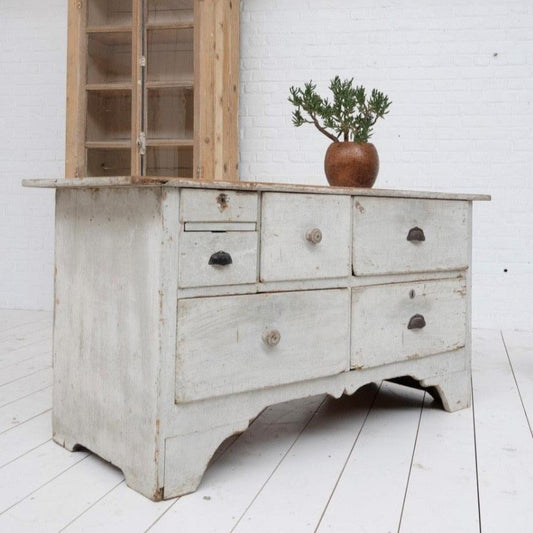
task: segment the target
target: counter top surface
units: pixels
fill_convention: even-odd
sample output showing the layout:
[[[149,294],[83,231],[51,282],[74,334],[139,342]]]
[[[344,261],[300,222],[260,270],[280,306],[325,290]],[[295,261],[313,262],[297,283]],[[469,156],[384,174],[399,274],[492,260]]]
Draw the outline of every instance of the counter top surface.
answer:
[[[22,186],[36,188],[70,189],[87,188],[117,188],[136,187],[151,188],[164,187],[217,189],[268,192],[291,192],[315,194],[330,194],[360,196],[404,198],[478,201],[491,201],[490,195],[478,194],[464,194],[448,192],[418,191],[387,189],[364,189],[281,183],[272,183],[249,181],[230,182],[214,181],[205,181],[176,178],[146,177],[107,177],[105,178],[58,179],[37,179],[23,180]]]

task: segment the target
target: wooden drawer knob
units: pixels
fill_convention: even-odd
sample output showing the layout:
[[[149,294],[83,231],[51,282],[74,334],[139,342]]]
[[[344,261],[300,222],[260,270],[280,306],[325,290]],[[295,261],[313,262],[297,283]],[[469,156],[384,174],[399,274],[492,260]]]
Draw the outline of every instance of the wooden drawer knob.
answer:
[[[424,232],[421,228],[417,227],[413,227],[409,232],[407,238],[408,241],[413,242],[421,242],[426,240]]]
[[[278,345],[281,339],[281,335],[279,331],[277,330],[270,330],[266,332],[265,332],[263,336],[263,341],[266,345],[270,347],[274,347]]]
[[[229,265],[233,263],[231,255],[228,253],[223,251],[219,251],[211,255],[208,264],[212,266],[225,266]]]
[[[422,329],[426,326],[426,322],[424,317],[419,314],[417,314],[412,317],[411,318],[408,325],[408,329],[412,330],[413,329]]]
[[[315,245],[319,244],[322,240],[323,236],[321,230],[317,228],[314,228],[309,230],[306,234],[306,240]]]

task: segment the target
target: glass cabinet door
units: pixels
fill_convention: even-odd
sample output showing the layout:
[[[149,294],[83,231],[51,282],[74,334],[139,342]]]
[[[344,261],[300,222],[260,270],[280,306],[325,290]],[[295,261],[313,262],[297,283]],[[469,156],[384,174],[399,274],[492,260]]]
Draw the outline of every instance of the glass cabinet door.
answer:
[[[86,160],[87,176],[111,176],[130,175],[133,162],[138,156],[140,173],[155,176],[193,177],[194,108],[194,0],[102,0],[89,0],[87,13]],[[132,90],[140,84],[140,124],[136,123],[137,112],[133,108]],[[141,69],[137,72],[133,59],[137,48],[141,52]],[[134,13],[137,8],[140,15],[139,28],[133,28]],[[133,43],[139,39],[138,47]]]
[[[69,0],[69,21],[67,103],[66,177],[151,176],[234,180],[238,178],[238,143],[239,3],[232,0]]]
[[[89,0],[87,7],[86,44],[87,48],[86,65],[86,91],[85,95],[86,109],[85,139],[87,176],[122,176],[131,174],[132,144],[133,133],[132,128],[133,113],[132,102],[133,77],[132,73],[133,55],[133,0]]]
[[[146,134],[146,160],[144,168],[145,174],[151,176],[174,176],[188,178],[193,178],[194,105],[194,0],[147,0],[146,27],[146,89],[144,94]]]

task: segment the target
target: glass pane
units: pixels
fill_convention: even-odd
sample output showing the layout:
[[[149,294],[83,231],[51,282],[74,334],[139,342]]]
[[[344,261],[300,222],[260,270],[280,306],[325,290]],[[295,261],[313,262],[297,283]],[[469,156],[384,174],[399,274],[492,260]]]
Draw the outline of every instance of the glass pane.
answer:
[[[104,83],[131,82],[132,76],[132,37],[130,32],[126,33],[91,33],[88,37],[88,53],[87,76],[87,83],[91,84],[100,83]]]
[[[131,141],[131,123],[132,113],[131,108],[132,104],[131,91],[92,91],[88,92],[87,101],[87,133],[86,137],[87,141]]]
[[[193,23],[193,6],[194,0],[148,0],[148,24],[188,23]]]
[[[149,147],[147,151],[147,176],[153,176],[193,178],[193,151],[192,147],[160,148]]]
[[[192,140],[194,135],[194,92],[192,89],[176,88],[166,88],[148,90],[148,96],[147,135],[148,139],[165,139]]]
[[[88,27],[101,26],[131,26],[132,22],[132,0],[90,0],[88,6]]]
[[[148,39],[147,76],[148,82],[154,81],[159,82],[179,81],[192,83],[194,75],[193,36],[193,29],[168,29],[166,30],[152,30],[148,31]]]
[[[131,173],[131,154],[130,150],[124,149],[111,149],[107,150],[101,149],[89,149],[87,152],[87,177],[94,177],[129,176]]]

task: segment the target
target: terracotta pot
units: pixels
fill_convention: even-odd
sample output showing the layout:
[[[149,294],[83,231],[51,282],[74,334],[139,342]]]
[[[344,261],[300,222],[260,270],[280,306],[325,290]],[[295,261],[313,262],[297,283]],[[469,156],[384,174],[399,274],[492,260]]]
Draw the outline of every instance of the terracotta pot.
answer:
[[[325,160],[325,171],[328,181],[331,186],[348,187],[371,188],[375,183],[379,170],[379,159],[377,151],[374,145],[370,143],[340,142],[334,142],[329,147],[326,153]]]

